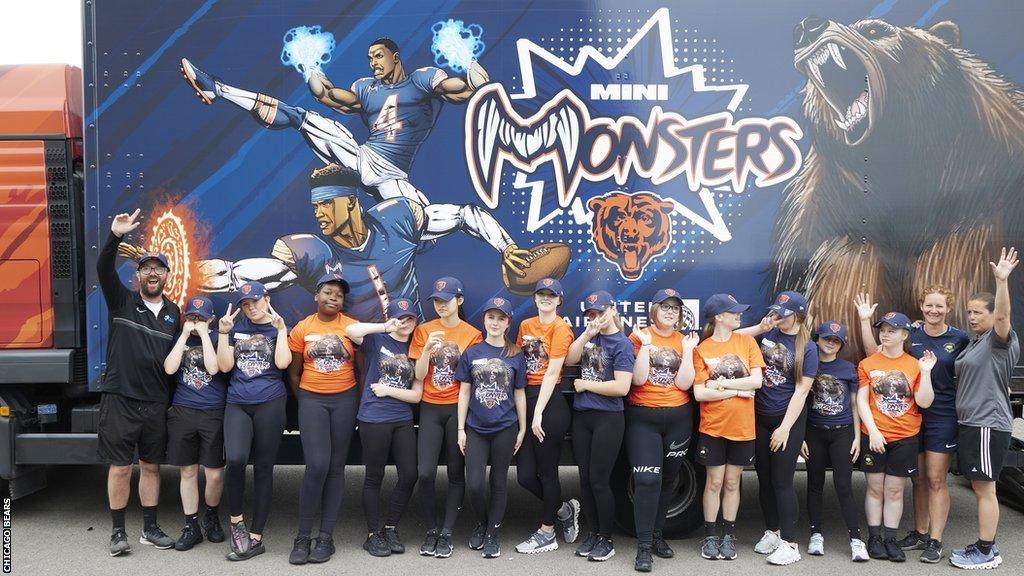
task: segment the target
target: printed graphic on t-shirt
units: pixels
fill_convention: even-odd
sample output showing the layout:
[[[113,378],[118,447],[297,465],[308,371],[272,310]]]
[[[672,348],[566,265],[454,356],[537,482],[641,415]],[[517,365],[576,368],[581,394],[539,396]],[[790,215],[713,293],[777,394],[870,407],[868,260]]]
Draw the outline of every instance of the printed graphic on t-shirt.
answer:
[[[406,354],[401,354],[395,355],[385,348],[381,346],[380,350],[379,371],[379,383],[395,388],[406,389],[410,389],[414,374],[414,364]]]
[[[203,351],[202,346],[187,347],[183,355],[181,370],[181,381],[186,385],[198,391],[210,383],[213,377],[206,371],[203,359]]]
[[[788,349],[782,344],[767,339],[763,339],[761,345],[761,350],[766,364],[765,375],[763,384],[768,387],[774,387],[783,384],[786,380],[786,376],[792,368],[793,362],[793,358]]]
[[[812,409],[823,415],[828,416],[837,415],[845,409],[842,403],[845,393],[846,385],[835,377],[829,374],[822,373],[817,375],[812,384]]]
[[[602,347],[588,343],[585,347],[581,357],[581,379],[591,381],[604,381],[605,377],[605,368],[609,360],[606,356]]]
[[[711,368],[709,380],[714,380],[719,378],[736,379],[745,377],[750,375],[748,368],[739,356],[734,354],[728,354],[720,358],[709,358],[704,361]]]
[[[305,350],[317,371],[327,373],[340,371],[345,362],[350,359],[349,353],[339,335],[331,333],[318,336],[307,336],[307,340],[311,338],[316,338],[315,342]]]
[[[476,400],[488,409],[494,408],[509,398],[512,380],[512,369],[499,358],[491,358],[480,364],[474,364],[471,370],[473,381],[475,385],[474,395]]]
[[[889,417],[897,418],[905,414],[910,409],[911,387],[906,375],[902,371],[896,370],[887,371],[873,370],[869,375],[872,381],[872,389],[876,396],[875,403],[878,410]]]
[[[244,339],[236,339],[235,349],[235,367],[249,378],[253,378],[266,371],[271,367],[272,348],[270,340],[264,334],[256,334]]]
[[[439,389],[446,389],[453,385],[455,380],[454,375],[461,353],[457,344],[452,341],[445,341],[431,353],[431,362],[433,369],[432,377],[434,386]]]
[[[668,347],[664,347],[652,346],[650,353],[649,370],[648,379],[652,385],[668,387],[674,386],[675,382],[675,376],[681,365],[681,358],[675,349]]]
[[[547,367],[549,357],[543,341],[537,337],[524,335],[522,349],[525,359],[527,372],[533,374],[539,373],[545,371]]]

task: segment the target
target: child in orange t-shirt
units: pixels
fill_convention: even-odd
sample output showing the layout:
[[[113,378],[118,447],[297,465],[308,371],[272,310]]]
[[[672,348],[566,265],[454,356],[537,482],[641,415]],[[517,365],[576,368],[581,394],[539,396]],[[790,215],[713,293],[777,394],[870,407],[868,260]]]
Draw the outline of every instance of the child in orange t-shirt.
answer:
[[[880,350],[861,361],[858,366],[859,387],[857,402],[862,431],[861,468],[865,473],[868,485],[865,498],[865,512],[869,529],[868,553],[871,558],[905,562],[905,554],[896,541],[896,534],[902,514],[904,486],[907,478],[918,473],[919,432],[921,424],[920,408],[928,408],[934,397],[930,374],[937,357],[928,350],[917,361],[905,351],[905,344],[910,334],[910,320],[901,313],[889,312],[874,324],[879,330]]]

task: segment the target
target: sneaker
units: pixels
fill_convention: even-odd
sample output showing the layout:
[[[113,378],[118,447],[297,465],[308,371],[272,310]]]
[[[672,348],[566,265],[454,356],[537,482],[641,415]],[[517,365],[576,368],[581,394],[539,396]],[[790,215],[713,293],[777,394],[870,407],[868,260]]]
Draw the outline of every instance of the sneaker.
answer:
[[[230,524],[230,533],[231,537],[230,542],[231,553],[235,554],[240,556],[246,554],[252,545],[249,531],[243,521]]]
[[[915,530],[911,530],[903,539],[897,541],[897,545],[903,550],[916,550],[923,549],[927,546],[928,538],[926,535],[920,533]]]
[[[824,556],[824,539],[822,534],[818,533],[813,533],[810,538],[807,548],[807,554],[815,556]]]
[[[575,556],[585,557],[589,557],[596,545],[599,537],[596,533],[589,532],[582,543],[577,548],[575,552]]]
[[[186,551],[192,549],[194,546],[203,541],[203,536],[200,527],[197,525],[186,523],[179,538],[174,544],[174,548],[179,551]]]
[[[929,539],[928,543],[919,558],[920,562],[928,563],[932,564],[940,562],[943,557],[943,550],[941,542],[935,539]]]
[[[238,553],[233,551],[227,555],[227,559],[231,561],[244,561],[261,554],[266,551],[261,539],[259,540],[252,540],[248,550],[242,553]]]
[[[1002,563],[1002,558],[993,546],[989,554],[985,554],[974,544],[970,544],[964,549],[955,551],[950,556],[949,560],[952,565],[959,568],[972,570],[981,569],[990,569],[998,567]]]
[[[289,556],[289,563],[293,565],[303,565],[307,563],[309,558],[311,545],[311,540],[310,536],[297,536],[294,541],[293,548]]]
[[[638,544],[637,552],[635,557],[634,566],[635,571],[642,572],[650,572],[653,568],[653,564],[652,545],[648,544]]]
[[[959,549],[955,549],[951,552],[951,556],[953,555],[964,556],[966,553],[967,547]],[[1000,552],[999,552],[997,544],[993,544],[991,549],[994,556],[1000,556]],[[977,544],[971,544],[975,546]]]
[[[212,543],[220,543],[225,541],[225,534],[218,515],[207,512],[202,520],[200,524],[202,530],[207,540]]]
[[[141,544],[151,545],[159,549],[167,549],[172,548],[175,544],[175,540],[162,531],[158,525],[155,525],[148,529],[144,530],[142,535],[139,540]]]
[[[383,534],[386,541],[392,554],[401,554],[405,552],[405,546],[401,540],[396,527],[392,526],[385,526]]]
[[[720,555],[719,539],[715,536],[706,536],[702,541],[701,549],[700,549],[702,558],[710,560],[715,560],[719,559]]]
[[[330,560],[333,555],[336,551],[332,536],[325,537],[321,535],[317,540],[315,545],[311,551],[308,560],[311,563],[324,563]]]
[[[469,542],[469,547],[474,550],[478,550],[482,549],[486,530],[484,524],[477,524],[472,533]]]
[[[496,558],[500,556],[500,542],[497,534],[485,534],[482,546],[482,557],[487,558]]]
[[[193,89],[197,97],[205,104],[210,105],[217,96],[216,89],[217,80],[196,67],[186,58],[181,58],[179,65],[179,69],[187,82]]]
[[[737,552],[735,546],[735,537],[731,534],[726,534],[718,540],[718,547],[719,551],[718,558],[725,560],[734,560],[737,556]]]
[[[772,530],[766,530],[759,542],[755,545],[754,550],[756,553],[763,554],[770,554],[778,547],[781,542],[780,536]]]
[[[438,533],[436,529],[431,529],[426,534],[424,541],[419,550],[420,555],[427,556],[435,556],[438,542]]]
[[[884,560],[888,559],[888,554],[883,540],[881,536],[870,536],[867,545],[868,554],[871,559],[879,559]]]
[[[771,554],[767,556],[767,563],[781,566],[790,565],[801,560],[797,547],[783,541]]]
[[[569,515],[566,519],[556,518],[562,530],[563,538],[566,543],[573,543],[578,539],[579,533],[579,517],[581,509],[580,503],[575,499],[571,499],[563,503],[563,507],[568,507],[570,511]]]
[[[601,562],[607,560],[615,555],[615,551],[611,540],[600,535],[588,558],[591,561]]]
[[[367,551],[371,556],[380,557],[386,557],[391,555],[391,551],[385,538],[381,533],[374,532],[376,533],[369,534],[363,545],[363,549]]]
[[[131,552],[131,547],[128,541],[127,535],[125,529],[116,529],[111,535],[109,548],[110,556],[117,556]]]
[[[674,550],[669,545],[663,536],[662,531],[658,530],[653,531],[652,550],[653,554],[664,559],[672,558],[674,555]]]
[[[869,560],[869,556],[867,548],[865,544],[862,540],[854,538],[850,540],[851,560],[854,562],[865,562]]]
[[[899,544],[894,538],[889,538],[884,540],[884,544],[887,556],[890,561],[897,562],[903,562],[907,559],[904,551]]]
[[[451,556],[453,549],[451,541],[451,535],[442,531],[437,540],[435,557],[440,558],[447,558]]]
[[[526,554],[536,554],[556,550],[558,545],[554,532],[550,533],[546,533],[542,530],[538,530],[526,540],[516,546],[516,552]]]

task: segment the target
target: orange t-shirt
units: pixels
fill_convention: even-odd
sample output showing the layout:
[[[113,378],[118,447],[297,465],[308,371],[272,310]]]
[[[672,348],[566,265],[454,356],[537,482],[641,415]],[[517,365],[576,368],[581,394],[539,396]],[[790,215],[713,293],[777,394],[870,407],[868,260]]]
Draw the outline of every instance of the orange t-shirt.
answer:
[[[747,376],[754,368],[764,368],[765,364],[759,347],[755,339],[750,336],[733,332],[729,340],[725,342],[718,342],[711,338],[707,338],[694,349],[695,385],[702,385],[708,380],[722,376],[732,379]],[[755,406],[753,398],[732,397],[727,399],[701,402],[699,431],[710,436],[737,441],[755,440]]]
[[[681,333],[675,332],[669,337],[661,336],[652,329],[648,329],[652,339],[652,345],[649,352],[649,373],[647,381],[639,386],[631,386],[627,401],[632,405],[651,407],[676,407],[684,405],[690,401],[689,394],[675,386],[675,379],[682,363],[683,346]],[[634,331],[629,337],[633,344],[634,353],[638,354],[642,344]]]
[[[920,429],[922,418],[914,396],[920,385],[920,370],[918,360],[906,353],[895,359],[886,357],[879,351],[862,360],[858,365],[859,388],[869,387],[869,406],[876,426],[888,443],[917,435]],[[861,430],[867,434],[867,429],[862,421]]]
[[[552,322],[546,325],[541,324],[539,317],[532,317],[523,321],[520,325],[518,334],[517,343],[522,349],[527,368],[527,385],[532,386],[538,386],[542,384],[544,376],[548,368],[549,359],[565,358],[575,337],[571,328],[564,318],[558,317]]]
[[[409,358],[416,360],[422,355],[423,349],[430,333],[436,331],[443,331],[445,335],[443,344],[432,352],[429,367],[424,381],[422,401],[433,404],[453,404],[458,402],[460,382],[454,378],[456,368],[462,353],[470,346],[483,340],[482,333],[467,322],[461,321],[455,328],[448,328],[442,325],[440,318],[418,325],[412,336],[409,351]]]
[[[315,313],[295,324],[290,332],[288,342],[290,350],[303,354],[303,371],[300,378],[300,388],[316,393],[329,394],[344,392],[356,385],[354,365],[354,344],[345,334],[345,328],[356,321],[340,313],[333,322],[322,322]]]

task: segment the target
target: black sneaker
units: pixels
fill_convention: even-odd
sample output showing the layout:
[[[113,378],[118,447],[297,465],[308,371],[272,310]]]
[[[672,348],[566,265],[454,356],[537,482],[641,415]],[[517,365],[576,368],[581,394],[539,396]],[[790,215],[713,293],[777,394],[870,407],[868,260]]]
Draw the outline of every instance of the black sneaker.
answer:
[[[719,539],[715,536],[710,535],[703,538],[700,550],[702,558],[709,560],[717,560],[720,556],[720,552]]]
[[[141,544],[151,545],[159,549],[168,549],[174,547],[175,543],[174,539],[164,533],[158,525],[155,525],[150,528],[144,530],[142,535],[139,540]]]
[[[881,536],[875,535],[870,536],[867,544],[868,554],[871,559],[879,559],[884,560],[889,558],[885,544]]]
[[[663,537],[663,533],[659,530],[653,532],[652,550],[654,555],[664,559],[672,558],[674,555],[674,551]]]
[[[601,535],[590,554],[588,559],[591,561],[599,562],[607,560],[616,554],[611,540],[602,536]]]
[[[933,564],[941,561],[943,557],[943,550],[941,542],[935,539],[929,539],[929,540],[924,550],[921,554],[919,558],[921,562]]]
[[[903,539],[897,541],[897,545],[903,550],[916,550],[925,548],[929,540],[928,536],[920,533],[915,530],[911,530]]]
[[[437,537],[435,558],[447,558],[451,556],[453,549],[450,533],[443,532]]]
[[[496,558],[500,556],[500,544],[498,534],[485,534],[482,547],[482,556],[485,558]]]
[[[426,534],[424,541],[419,550],[420,555],[427,556],[435,556],[438,542],[438,533],[436,529],[431,529]]]
[[[289,556],[289,563],[293,565],[303,565],[307,563],[310,555],[311,545],[311,536],[297,536],[294,541],[293,548]]]
[[[227,559],[231,561],[242,561],[250,559],[265,552],[265,548],[262,539],[257,540],[252,538],[249,548],[245,551],[240,553],[233,551],[227,555]]]
[[[401,554],[405,552],[405,547],[397,531],[396,527],[389,526],[385,526],[383,533],[385,539],[390,549],[391,553],[396,554]]]
[[[183,529],[180,537],[174,544],[174,548],[179,551],[186,551],[191,549],[196,545],[203,541],[203,536],[200,528],[198,524],[186,523]]]
[[[478,550],[482,549],[486,530],[484,524],[477,524],[472,533],[469,542],[469,547],[474,550]]]
[[[597,543],[599,538],[597,533],[589,532],[581,544],[576,548],[575,555],[582,557],[589,557]]]
[[[897,562],[903,562],[907,559],[905,553],[895,538],[889,538],[884,540],[884,544],[887,556],[890,561]]]
[[[370,553],[371,556],[380,557],[391,556],[391,551],[385,538],[380,532],[374,532],[376,533],[369,534],[363,545],[363,549]]]
[[[225,541],[225,533],[223,529],[218,515],[208,511],[201,522],[201,527],[205,537],[210,543],[220,543]]]
[[[640,572],[650,572],[653,568],[652,546],[649,544],[638,544],[638,547],[634,563],[634,570]]]
[[[128,541],[127,535],[125,529],[117,529],[111,534],[109,550],[110,556],[117,556],[131,552],[131,547]]]
[[[317,540],[316,544],[311,551],[308,560],[311,563],[324,563],[331,559],[336,550],[331,536],[325,537],[321,535]]]

